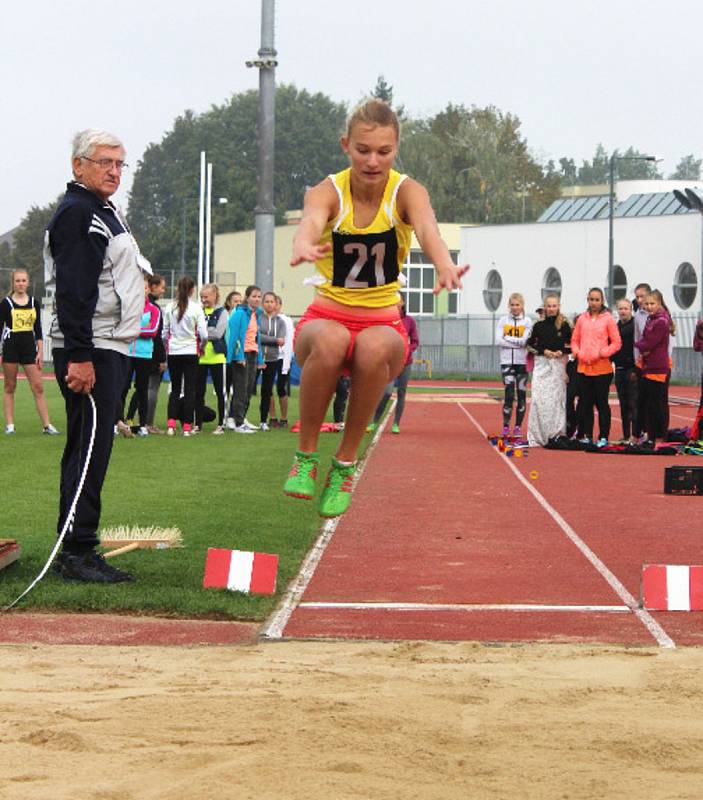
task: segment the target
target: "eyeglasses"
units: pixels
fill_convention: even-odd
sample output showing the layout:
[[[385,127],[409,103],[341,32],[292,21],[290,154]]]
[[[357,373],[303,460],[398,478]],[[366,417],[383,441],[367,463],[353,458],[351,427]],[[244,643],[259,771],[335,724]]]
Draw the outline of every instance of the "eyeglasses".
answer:
[[[128,169],[129,165],[125,162],[121,160],[116,160],[108,158],[102,158],[97,160],[83,156],[82,159],[90,161],[90,162],[98,165],[101,169],[106,170],[114,168],[120,171]]]

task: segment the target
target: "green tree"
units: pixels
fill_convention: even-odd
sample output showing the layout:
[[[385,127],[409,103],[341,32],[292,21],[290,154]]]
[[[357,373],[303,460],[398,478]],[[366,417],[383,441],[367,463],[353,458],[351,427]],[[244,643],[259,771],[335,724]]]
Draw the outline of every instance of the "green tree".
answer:
[[[660,179],[662,176],[655,161],[649,161],[644,159],[650,157],[648,153],[644,153],[630,146],[623,154],[616,150],[614,155],[618,156],[615,167],[615,175],[620,180],[653,180]]]
[[[2,241],[0,244],[0,269],[5,270],[12,269],[14,266],[14,260],[12,248],[8,241]]]
[[[400,153],[400,166],[428,187],[438,219],[448,222],[498,223],[528,221],[536,218],[560,193],[560,176],[555,173],[549,174],[530,154],[525,139],[520,136],[520,120],[513,115],[504,113],[492,106],[481,108],[449,104],[446,109],[428,120],[413,121],[404,127]]]
[[[371,94],[373,97],[384,101],[391,105],[393,104],[393,87],[387,83],[383,75],[379,75],[375,86]]]
[[[584,160],[578,171],[577,182],[578,185],[597,185],[607,183],[609,179],[609,155],[601,143],[599,143],[592,161]]]
[[[574,160],[569,158],[561,158],[559,161],[561,178],[564,185],[569,186],[574,186],[577,182],[578,171]]]
[[[62,193],[55,201],[45,206],[32,206],[23,218],[15,234],[12,255],[13,266],[21,266],[29,270],[31,291],[37,294],[43,294],[44,283],[43,249],[46,229],[63,195]]]
[[[200,151],[205,150],[213,168],[213,233],[253,229],[257,190],[257,131],[258,91],[234,94],[229,101],[200,115],[188,111],[178,118],[159,144],[150,144],[138,165],[129,201],[130,221],[141,248],[157,271],[181,270],[182,263],[194,275],[197,256],[198,206]],[[274,197],[277,209],[277,221],[281,224],[285,210],[300,208],[306,188],[317,183],[327,174],[342,169],[346,162],[339,146],[339,137],[344,129],[346,107],[319,93],[313,94],[290,85],[277,87],[276,105]],[[219,207],[216,202],[217,197],[227,197],[227,204]]]
[[[689,180],[698,181],[701,177],[701,171],[702,159],[697,159],[691,154],[681,158],[674,172],[668,177],[673,180]]]
[[[662,177],[655,162],[645,160],[649,154],[644,153],[633,147],[629,147],[624,151],[615,150],[612,154],[607,152],[602,144],[598,144],[592,161],[584,160],[578,171],[575,182],[578,185],[600,185],[609,183],[610,162],[611,156],[615,155],[617,159],[615,165],[615,177],[620,180],[654,180]],[[561,158],[560,163],[565,172],[574,163],[572,159]],[[565,183],[568,183],[565,173]]]

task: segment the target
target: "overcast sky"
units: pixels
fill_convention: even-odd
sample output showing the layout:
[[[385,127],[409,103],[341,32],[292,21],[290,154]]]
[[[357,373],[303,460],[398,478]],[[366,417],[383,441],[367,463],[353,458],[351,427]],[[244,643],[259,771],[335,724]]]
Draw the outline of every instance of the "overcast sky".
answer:
[[[599,141],[608,149],[630,147],[665,158],[661,168],[668,174],[684,154],[703,155],[699,129],[703,120],[698,62],[703,16],[701,0],[592,0],[586,4],[557,0],[382,0],[336,3],[325,0],[277,0],[276,11],[277,81],[328,94],[335,100],[354,103],[371,90],[381,73],[394,88],[394,98],[415,116],[439,112],[448,102],[494,106],[518,116],[532,153],[541,161],[567,156],[590,160]],[[101,126],[117,133],[126,143],[129,162],[135,166],[149,143],[158,142],[185,108],[200,112],[238,92],[258,86],[258,71],[245,68],[244,61],[255,56],[260,42],[260,0],[152,0],[122,0],[117,5],[71,0],[24,0],[3,6],[0,69],[4,115],[0,133],[4,156],[0,178],[0,233],[16,226],[32,204],[45,205],[59,194],[69,176],[70,140],[78,129]],[[129,181],[126,176],[116,200],[126,204]]]

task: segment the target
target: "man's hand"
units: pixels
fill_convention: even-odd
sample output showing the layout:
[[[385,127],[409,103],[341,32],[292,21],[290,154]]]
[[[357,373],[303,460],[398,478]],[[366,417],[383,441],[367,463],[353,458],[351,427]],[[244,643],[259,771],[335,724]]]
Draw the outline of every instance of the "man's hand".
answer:
[[[92,362],[81,362],[77,363],[69,362],[66,378],[66,385],[73,392],[81,394],[89,394],[93,389],[95,382],[95,374],[94,367]]]

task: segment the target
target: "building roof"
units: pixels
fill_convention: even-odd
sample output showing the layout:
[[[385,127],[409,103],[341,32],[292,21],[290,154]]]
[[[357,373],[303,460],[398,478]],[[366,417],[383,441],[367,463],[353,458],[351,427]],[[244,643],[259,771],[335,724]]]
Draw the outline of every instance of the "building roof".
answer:
[[[555,200],[542,214],[536,222],[556,222],[600,219],[607,218],[609,209],[608,194],[595,196],[577,197],[566,197]],[[677,214],[698,213],[683,207],[671,192],[632,193],[624,200],[615,204],[614,217],[632,217],[661,216]]]

